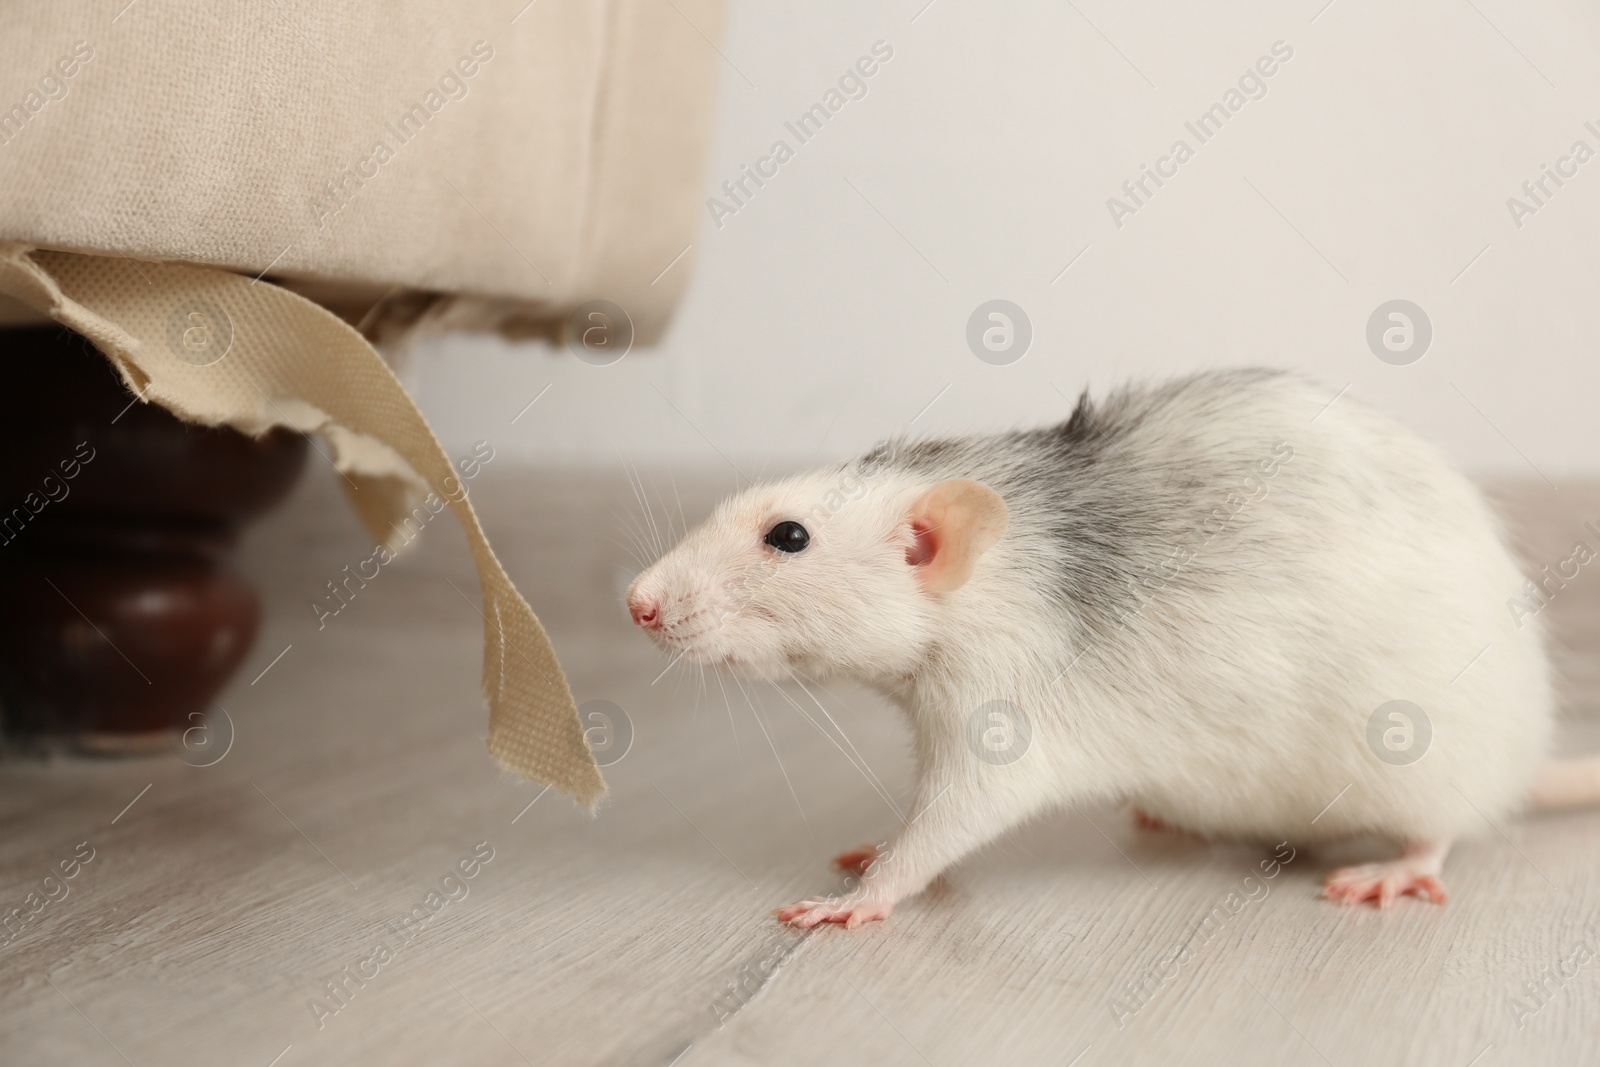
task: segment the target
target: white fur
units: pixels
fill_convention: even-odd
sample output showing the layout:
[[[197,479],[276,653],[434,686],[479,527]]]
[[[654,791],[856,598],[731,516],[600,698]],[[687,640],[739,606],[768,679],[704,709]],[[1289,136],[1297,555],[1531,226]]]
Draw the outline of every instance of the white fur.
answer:
[[[655,638],[668,652],[770,678],[848,676],[875,687],[905,711],[913,730],[918,780],[913,816],[867,894],[888,906],[1017,822],[1051,807],[1128,798],[1165,821],[1208,835],[1310,843],[1369,832],[1408,842],[1447,842],[1486,830],[1521,806],[1545,749],[1553,705],[1538,620],[1519,628],[1507,604],[1524,582],[1480,493],[1433,448],[1399,425],[1331,391],[1289,376],[1202,375],[1124,402],[1142,411],[1115,439],[1123,491],[1160,501],[1190,499],[1229,511],[1230,478],[1246,501],[1210,539],[1192,539],[1193,559],[1147,590],[1148,602],[1110,628],[1063,604],[1046,484],[1003,487],[1016,454],[977,450],[978,468],[928,474],[893,461],[861,474],[860,464],[816,472],[737,494],[636,581],[633,593],[661,600],[665,625]],[[965,586],[941,597],[924,593],[905,557],[909,503],[943,475],[986,481],[1007,499],[1011,524]],[[1368,716],[1394,698],[1418,704],[1432,721],[1432,747],[1418,763],[1398,767],[1379,760],[1366,744]],[[974,757],[966,728],[974,709],[999,698],[1015,702],[1031,720],[1032,746],[1019,762],[998,767]],[[761,541],[779,519],[802,521],[813,535],[806,551],[785,557]],[[1293,451],[1267,478],[1258,464],[1282,443]]]

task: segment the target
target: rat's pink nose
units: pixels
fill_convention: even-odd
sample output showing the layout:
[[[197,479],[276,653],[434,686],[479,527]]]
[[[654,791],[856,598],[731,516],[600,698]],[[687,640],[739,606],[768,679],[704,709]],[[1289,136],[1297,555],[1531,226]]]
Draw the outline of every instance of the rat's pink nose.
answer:
[[[629,597],[628,604],[633,621],[638,625],[650,630],[660,629],[662,625],[660,605],[658,601],[651,597],[635,594]]]

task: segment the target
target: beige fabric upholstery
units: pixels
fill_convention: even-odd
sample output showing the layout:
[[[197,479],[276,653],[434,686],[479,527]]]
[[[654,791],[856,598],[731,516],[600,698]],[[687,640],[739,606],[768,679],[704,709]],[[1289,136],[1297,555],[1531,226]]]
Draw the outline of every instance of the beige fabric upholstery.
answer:
[[[404,389],[363,337],[312,301],[257,277],[268,274],[330,308],[379,300],[363,329],[373,336],[411,327],[422,315],[441,325],[546,333],[580,302],[600,297],[624,308],[639,342],[658,336],[687,280],[716,81],[721,0],[366,0],[204,4],[165,0],[107,0],[101,3],[11,5],[0,46],[0,220],[0,326],[25,313],[48,315],[92,339],[141,396],[187,419],[258,433],[279,424],[326,436],[359,512],[379,542],[392,542],[421,497],[452,508],[464,527],[480,573],[485,621],[484,691],[490,704],[489,750],[503,766],[548,783],[592,806],[605,790],[548,637],[491,552],[454,468]]]
[[[717,79],[721,0],[460,0],[420,2],[273,0],[258,4],[193,4],[167,0],[107,0],[96,3],[10,5],[0,45],[0,238],[34,246],[184,262],[316,282],[318,299],[334,305],[342,292],[377,294],[397,287],[447,294],[449,323],[519,332],[594,296],[612,300],[630,313],[640,342],[658,335],[687,280],[692,253],[661,273],[692,242]]]

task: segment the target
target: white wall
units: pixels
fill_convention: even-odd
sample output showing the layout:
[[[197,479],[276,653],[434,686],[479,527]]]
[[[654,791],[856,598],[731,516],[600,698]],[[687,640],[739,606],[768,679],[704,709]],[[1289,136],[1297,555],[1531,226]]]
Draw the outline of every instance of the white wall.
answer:
[[[991,3],[837,0],[785,6],[734,0],[723,52],[723,103],[705,195],[791,134],[782,125],[816,102],[879,39],[895,52],[852,100],[720,229],[706,213],[691,291],[665,344],[599,369],[542,346],[456,338],[429,345],[411,376],[421,403],[453,450],[479,438],[538,462],[717,461],[715,447],[750,472],[764,462],[846,455],[903,426],[948,384],[914,429],[948,433],[1057,420],[1083,385],[1234,363],[1297,367],[1399,415],[1479,471],[1565,478],[1600,469],[1595,314],[1600,241],[1600,159],[1589,162],[1518,228],[1506,201],[1580,140],[1600,153],[1600,68],[1600,11],[1580,1],[1440,0],[1398,6],[1376,0],[1214,3]],[[979,303],[1000,296],[1023,307],[1034,325],[1031,351],[1010,367],[981,363],[965,345],[966,318]],[[1412,366],[1385,365],[1366,346],[1365,323],[1378,304],[1399,297],[1421,305],[1436,331],[1430,351]],[[1185,128],[1279,39],[1294,51],[1252,100],[1203,146]],[[1196,155],[1119,229],[1106,202],[1181,137]],[[510,418],[549,383],[552,389],[513,426]]]

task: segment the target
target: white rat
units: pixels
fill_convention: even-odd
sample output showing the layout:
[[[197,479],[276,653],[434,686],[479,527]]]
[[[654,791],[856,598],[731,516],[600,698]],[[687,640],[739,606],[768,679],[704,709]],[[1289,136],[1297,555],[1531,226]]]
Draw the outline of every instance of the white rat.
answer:
[[[1021,821],[1056,807],[1127,798],[1152,819],[1206,836],[1306,843],[1373,834],[1401,844],[1399,858],[1335,871],[1325,881],[1328,898],[1387,906],[1407,892],[1442,903],[1441,867],[1452,841],[1484,831],[1528,803],[1552,807],[1600,801],[1600,759],[1544,764],[1553,700],[1538,618],[1514,607],[1536,591],[1520,572],[1482,495],[1433,448],[1390,419],[1291,374],[1251,370],[1203,373],[1156,386],[1124,388],[1096,406],[1085,395],[1066,423],[1029,432],[883,445],[852,462],[738,493],[634,581],[627,598],[633,618],[666,653],[772,680],[852,678],[873,687],[906,712],[914,734],[916,799],[889,853],[847,852],[839,863],[869,870],[855,893],[778,908],[779,918],[801,925],[878,921],[949,866]]]

